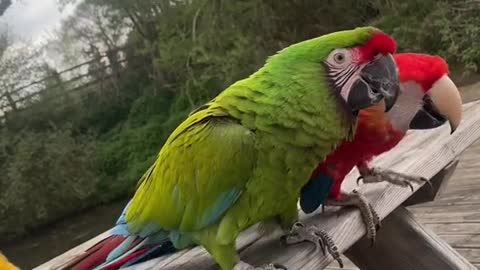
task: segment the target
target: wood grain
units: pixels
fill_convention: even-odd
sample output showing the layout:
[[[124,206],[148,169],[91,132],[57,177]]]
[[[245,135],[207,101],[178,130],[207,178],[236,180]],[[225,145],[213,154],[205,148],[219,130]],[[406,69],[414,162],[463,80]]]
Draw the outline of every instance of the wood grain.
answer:
[[[347,250],[345,255],[361,269],[376,270],[382,270],[386,269],[395,270],[435,270],[439,269],[452,270],[470,270],[477,269],[438,236],[428,229],[416,222],[411,213],[403,207],[399,207],[385,219],[383,228],[378,232],[377,241],[373,247],[370,247],[370,240],[364,237]]]

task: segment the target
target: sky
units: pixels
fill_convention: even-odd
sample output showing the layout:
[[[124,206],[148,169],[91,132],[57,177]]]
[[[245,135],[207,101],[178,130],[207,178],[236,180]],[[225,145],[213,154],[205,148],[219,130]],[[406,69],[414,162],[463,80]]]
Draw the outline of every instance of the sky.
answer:
[[[48,31],[51,31],[59,26],[61,19],[69,15],[73,12],[75,5],[69,5],[60,13],[56,0],[14,0],[12,4],[0,19],[0,22],[9,24],[8,25],[10,33],[11,33],[23,40],[27,40],[32,42],[35,44],[39,43],[46,38]]]

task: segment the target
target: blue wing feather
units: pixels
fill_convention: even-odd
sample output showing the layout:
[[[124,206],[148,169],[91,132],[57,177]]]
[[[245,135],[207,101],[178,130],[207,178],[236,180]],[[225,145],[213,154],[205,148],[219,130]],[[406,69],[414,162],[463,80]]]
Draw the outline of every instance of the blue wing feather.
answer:
[[[230,191],[224,192],[218,196],[216,202],[213,206],[209,208],[203,213],[200,223],[200,227],[203,228],[208,226],[218,221],[219,218],[235,203],[242,193],[242,189],[238,188],[232,188]]]
[[[323,173],[312,179],[302,188],[300,199],[300,204],[302,211],[308,214],[314,211],[322,204],[326,201],[335,181],[331,177]]]
[[[115,225],[111,231],[112,235],[117,235],[126,236],[130,235],[130,232],[128,230],[128,225],[127,227],[125,218],[127,210],[131,203],[131,199],[127,204],[123,210],[121,214],[117,220]]]

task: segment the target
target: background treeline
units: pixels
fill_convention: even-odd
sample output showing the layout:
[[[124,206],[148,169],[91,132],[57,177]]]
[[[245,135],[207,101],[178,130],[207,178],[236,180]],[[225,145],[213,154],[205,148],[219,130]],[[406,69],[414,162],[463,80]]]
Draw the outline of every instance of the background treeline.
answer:
[[[13,99],[20,100],[33,90],[13,91],[33,78],[49,77],[36,86],[42,91],[37,97],[18,103],[17,111],[7,106],[0,130],[0,239],[5,240],[24,233],[31,229],[92,206],[130,196],[139,177],[152,162],[168,135],[191,110],[213,97],[233,82],[250,74],[262,64],[267,56],[292,43],[333,31],[369,24],[376,25],[397,39],[400,51],[413,51],[439,54],[448,60],[457,75],[477,73],[480,63],[480,10],[479,2],[471,0],[434,1],[430,0],[383,1],[379,0],[347,0],[341,1],[293,0],[85,0],[77,6],[73,15],[63,21],[62,25],[40,49],[29,46],[10,48],[8,35],[4,33],[0,39],[0,95],[12,93]],[[63,76],[59,71],[84,61],[98,58],[105,55],[102,61],[91,61],[86,68],[91,81],[97,77],[96,83],[88,85],[88,91],[68,92],[65,83],[77,75]],[[102,65],[110,68],[101,70]]]

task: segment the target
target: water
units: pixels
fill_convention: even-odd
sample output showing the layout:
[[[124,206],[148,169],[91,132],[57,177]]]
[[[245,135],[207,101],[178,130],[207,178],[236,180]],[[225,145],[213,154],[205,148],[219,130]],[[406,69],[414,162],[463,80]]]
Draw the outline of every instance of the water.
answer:
[[[12,262],[23,270],[33,268],[96,236],[112,227],[126,204],[128,201],[122,201],[99,207],[68,218],[57,223],[38,230],[22,238],[7,244],[2,244],[0,249],[7,257]]]

